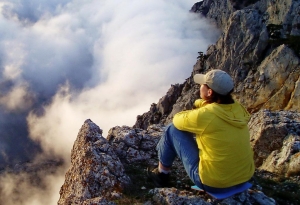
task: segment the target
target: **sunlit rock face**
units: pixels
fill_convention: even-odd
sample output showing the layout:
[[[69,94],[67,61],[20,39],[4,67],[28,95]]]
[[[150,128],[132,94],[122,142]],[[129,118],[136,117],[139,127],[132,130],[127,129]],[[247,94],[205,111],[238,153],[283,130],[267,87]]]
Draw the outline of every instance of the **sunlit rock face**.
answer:
[[[300,171],[300,165],[299,161],[300,151],[300,114],[297,112],[283,111],[275,112],[271,112],[267,110],[262,110],[253,115],[249,123],[249,125],[251,136],[251,142],[254,152],[255,165],[259,169],[285,176],[292,176],[299,175]]]
[[[300,98],[299,75],[300,77],[300,60],[288,46],[282,45],[273,50],[271,54],[267,56],[257,68],[256,72],[249,72],[245,80],[237,86],[236,95],[240,102],[247,107],[250,112],[255,112],[261,109],[280,110],[291,110],[300,111],[300,106],[299,102]]]
[[[57,204],[90,204],[90,200],[94,203],[101,203],[107,199],[117,198],[121,196],[122,191],[130,181],[130,178],[126,175],[122,164],[107,140],[102,135],[102,130],[90,120],[86,120],[79,132],[79,133],[73,147],[71,155],[71,166],[67,172],[65,177],[65,181],[60,191],[60,198]]]
[[[217,42],[207,48],[207,52],[201,50],[189,78],[185,80],[182,84],[172,85],[167,94],[160,99],[156,104],[152,104],[149,111],[137,117],[135,127],[145,129],[148,125],[160,123],[167,124],[171,122],[173,116],[179,111],[192,108],[193,101],[199,97],[199,86],[194,84],[192,76],[197,73],[205,73],[212,69],[219,69],[224,70],[230,74],[233,78],[235,83],[235,88],[233,96],[245,106],[250,113],[255,113],[262,109],[268,109],[273,111],[282,110],[291,110],[299,112],[300,110],[299,98],[300,94],[300,58],[299,41],[300,43],[299,24],[299,14],[300,2],[293,0],[283,2],[271,0],[255,1],[217,1],[205,0],[196,4],[192,7],[191,12],[195,12],[213,22],[223,31]]]
[[[284,2],[263,0],[265,1],[224,1],[223,4],[227,6],[227,11],[232,11],[229,15],[221,9],[217,10],[220,3],[211,3],[209,9],[217,18],[206,15],[206,17],[216,22],[218,26],[222,28],[223,32],[216,44],[209,47],[203,58],[200,58],[194,67],[194,72],[205,72],[211,69],[217,68],[227,71],[233,76],[235,83],[235,91],[234,96],[246,106],[251,113],[256,112],[261,109],[279,110],[280,109],[300,111],[299,100],[299,54],[299,49],[295,45],[299,40],[299,14],[300,3],[297,1],[288,1]],[[228,19],[221,24],[217,19]],[[203,1],[202,6],[210,2],[212,1]],[[233,8],[233,4],[239,4],[238,8]]]

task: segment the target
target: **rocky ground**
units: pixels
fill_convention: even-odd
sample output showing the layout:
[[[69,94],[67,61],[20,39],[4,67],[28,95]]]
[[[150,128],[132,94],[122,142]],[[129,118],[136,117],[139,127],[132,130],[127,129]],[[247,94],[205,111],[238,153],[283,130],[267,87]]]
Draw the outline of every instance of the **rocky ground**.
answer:
[[[290,178],[284,178],[284,177],[275,175],[269,172],[263,171],[256,171],[254,176],[250,182],[254,185],[251,189],[255,192],[257,191],[261,191],[269,197],[274,199],[278,205],[293,205],[300,204],[300,177],[298,176]],[[153,194],[150,193],[154,188],[153,184],[148,180],[146,176],[147,172],[146,170],[147,165],[139,164],[141,165],[128,165],[124,167],[128,175],[132,178],[134,182],[124,193],[124,198],[115,202],[118,204],[143,204],[146,202],[153,205],[160,204],[152,200]],[[190,189],[192,183],[185,172],[180,162],[178,161],[174,165],[172,172],[172,183],[176,189],[187,193],[192,192],[192,195],[200,196],[208,201],[215,202],[211,204],[218,204],[218,202],[213,200],[210,196],[204,194]]]
[[[299,194],[299,175],[294,175],[289,177],[257,169],[255,175],[251,180],[253,186],[250,191],[247,191],[221,201],[217,201],[205,194],[189,189],[193,185],[185,172],[180,161],[175,161],[171,175],[172,188],[155,188],[151,182],[147,180],[147,168],[150,166],[157,166],[157,153],[155,149],[157,142],[162,134],[164,125],[151,125],[145,130],[132,128],[127,126],[119,127],[114,127],[109,133],[107,138],[101,137],[102,131],[90,120],[86,120],[79,133],[71,154],[72,164],[65,176],[65,182],[60,191],[60,199],[58,204],[91,204],[103,205],[108,203],[121,205],[126,204],[144,204],[149,205],[164,204],[168,205],[191,204],[195,205],[206,204],[255,204],[259,205],[292,204],[300,204]]]
[[[256,171],[252,181],[253,185],[252,189],[258,191],[262,191],[269,197],[273,198],[278,205],[295,205],[300,204],[300,177],[298,176],[287,178],[275,175],[269,172],[263,171]],[[127,174],[132,180],[134,183],[130,184],[125,190],[122,198],[114,200],[113,202],[118,205],[123,205],[134,204],[139,205],[143,204],[148,205],[155,205],[162,204],[152,199],[153,197],[154,185],[148,180],[146,175],[148,164],[139,163],[141,164],[124,165]],[[52,161],[43,163],[39,166],[36,164],[29,163],[19,164],[14,167],[10,167],[6,169],[1,170],[0,177],[8,173],[18,175],[22,173],[32,179],[36,179],[36,174],[47,171],[55,170],[60,166],[62,166],[61,161]],[[184,193],[199,196],[208,201],[212,201],[211,197],[199,192],[191,190],[190,187],[192,184],[185,172],[180,162],[176,161],[172,171],[172,183],[176,189]],[[37,183],[40,180],[34,180],[35,186],[42,188],[46,185]],[[150,163],[155,166],[155,160],[151,160]],[[15,188],[15,193],[19,193],[17,186]],[[0,205],[5,203],[2,201],[0,200]],[[4,190],[0,189],[0,193]],[[218,202],[214,203],[218,205]]]
[[[206,194],[191,190],[192,183],[188,177],[180,161],[176,160],[171,173],[172,188],[156,189],[147,177],[147,168],[150,166],[157,166],[157,157],[155,154],[155,146],[162,133],[162,126],[156,125],[150,126],[147,130],[135,129],[126,126],[113,128],[107,139],[101,136],[102,132],[100,128],[91,121],[87,120],[79,133],[74,145],[72,152],[72,164],[65,176],[65,182],[61,188],[59,204],[112,205],[123,205],[127,204],[146,205],[152,205],[165,204],[169,205],[186,204],[200,205],[201,204],[259,204],[263,205],[278,204],[292,205],[300,204],[300,179],[299,175],[295,175],[288,177],[284,175],[279,175],[267,171],[257,170],[251,181],[253,185],[250,192],[245,192],[221,201],[216,201]],[[50,161],[39,164],[35,163],[29,163],[19,164],[13,167],[9,167],[0,171],[0,178],[8,174],[18,176],[22,176],[14,187],[13,193],[17,194],[22,192],[25,186],[19,186],[26,180],[34,184],[36,189],[45,189],[46,185],[43,181],[43,177],[45,173],[54,172],[65,165],[60,161]],[[3,197],[6,189],[0,186],[0,204],[5,204]]]

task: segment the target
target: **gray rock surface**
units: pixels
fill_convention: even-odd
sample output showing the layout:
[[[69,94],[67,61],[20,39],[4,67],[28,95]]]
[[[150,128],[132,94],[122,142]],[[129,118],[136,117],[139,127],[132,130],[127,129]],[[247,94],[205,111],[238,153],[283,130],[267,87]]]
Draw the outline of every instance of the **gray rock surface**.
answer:
[[[60,193],[60,198],[58,204],[83,204],[90,205],[95,204],[99,205],[106,204],[113,204],[123,197],[124,188],[130,184],[136,184],[134,177],[130,179],[124,170],[123,165],[137,166],[141,164],[152,164],[157,161],[157,153],[155,147],[163,132],[164,125],[155,125],[149,126],[147,130],[138,129],[126,126],[112,128],[109,133],[108,140],[102,137],[100,128],[90,120],[86,120],[79,133],[72,150],[71,162],[72,164],[66,175],[65,182],[62,187]],[[199,204],[207,205],[217,203],[214,199],[205,194],[185,188],[174,188],[161,188],[149,189],[149,195],[153,196],[145,203],[150,204],[165,204],[169,205],[188,204]],[[222,200],[222,204],[258,204],[265,205],[276,204],[275,200],[266,196],[262,191],[253,189],[253,190],[241,193],[229,198]],[[177,171],[171,172],[175,175],[180,173],[186,176],[183,166],[176,164]],[[264,129],[263,123],[258,119],[251,124],[256,127],[261,127],[260,130]],[[263,131],[255,134],[265,135],[267,131]],[[260,136],[257,141],[267,138],[266,136]],[[287,114],[280,118],[284,118],[291,115]],[[294,147],[299,145],[294,143]],[[272,117],[272,114],[266,114]],[[280,121],[274,122],[280,124]]]
[[[153,158],[157,158],[156,144],[157,144],[163,132],[163,126],[159,124],[155,124],[157,125],[152,125],[147,128],[147,130],[137,129],[133,129],[132,127],[124,126],[120,127],[118,126],[111,129],[108,134],[107,139],[111,145],[117,155],[122,161],[124,163],[130,164],[131,163],[139,163],[151,160]]]
[[[221,201],[216,201],[212,199],[207,199],[205,195],[196,195],[192,192],[186,191],[181,191],[177,189],[173,188],[157,188],[150,191],[154,195],[153,197],[154,201],[159,204],[176,205],[186,204],[197,205],[209,205],[218,203],[223,205],[244,204],[249,204],[272,205],[276,205],[276,201],[273,199],[268,197],[263,193],[259,191],[246,191],[232,197],[230,197]]]
[[[65,176],[65,181],[60,191],[60,198],[57,204],[106,204],[107,200],[113,199],[121,197],[123,189],[130,183],[130,179],[125,172],[122,164],[107,140],[102,135],[102,130],[90,120],[86,120],[79,132],[79,133],[73,147],[71,155],[71,166]]]
[[[300,174],[300,163],[299,159],[300,155],[300,114],[297,112],[283,111],[275,112],[271,112],[267,110],[262,110],[252,116],[249,125],[251,140],[251,144],[254,151],[255,164],[258,169],[264,170],[284,176],[294,176]]]
[[[283,109],[288,110],[294,110],[299,111],[299,101],[300,99],[299,92],[300,60],[291,49],[284,45],[281,45],[272,52],[259,66],[256,72],[250,72],[244,82],[239,85],[236,90],[236,94],[239,101],[248,108],[249,111],[255,112],[261,109],[279,110]]]
[[[300,111],[299,96],[300,96],[299,71],[300,73],[299,44],[300,39],[299,32],[299,1],[294,0],[284,1],[269,0],[253,1],[235,1],[231,0],[217,1],[205,0],[194,5],[191,11],[200,13],[201,15],[214,22],[223,31],[217,42],[213,45],[209,46],[206,52],[201,51],[190,77],[181,84],[182,90],[171,87],[169,91],[173,95],[166,95],[156,104],[152,105],[150,111],[138,116],[135,127],[145,129],[148,125],[159,123],[168,124],[176,113],[182,110],[191,109],[193,101],[199,97],[199,87],[193,83],[192,76],[197,73],[205,73],[211,69],[221,69],[227,71],[234,77],[235,87],[234,97],[238,100],[252,113],[258,112],[260,109],[281,110],[289,110]],[[164,106],[164,101],[176,103],[169,103],[169,109],[158,109]],[[299,45],[297,50],[294,44]],[[294,38],[290,37],[295,34]]]

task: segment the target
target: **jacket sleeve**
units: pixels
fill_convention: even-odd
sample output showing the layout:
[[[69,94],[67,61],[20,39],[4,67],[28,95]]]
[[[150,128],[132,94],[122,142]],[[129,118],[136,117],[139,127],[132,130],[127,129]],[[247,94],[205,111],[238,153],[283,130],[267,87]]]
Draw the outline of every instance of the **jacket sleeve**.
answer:
[[[194,108],[198,108],[202,107],[207,104],[205,100],[201,99],[197,99],[197,101],[196,99],[193,105]]]
[[[198,134],[202,132],[202,131],[199,125],[198,124],[199,120],[198,119],[199,111],[202,109],[195,109],[193,110],[183,111],[176,114],[173,119],[173,123],[176,128],[183,131],[186,131]]]
[[[201,102],[202,100],[201,99],[197,99],[197,101],[196,99],[193,105],[194,108],[199,108],[201,106]]]

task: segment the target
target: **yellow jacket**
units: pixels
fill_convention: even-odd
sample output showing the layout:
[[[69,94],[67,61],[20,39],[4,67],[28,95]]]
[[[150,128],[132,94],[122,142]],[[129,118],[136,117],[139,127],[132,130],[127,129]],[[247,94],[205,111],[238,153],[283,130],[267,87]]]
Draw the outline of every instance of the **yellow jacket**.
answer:
[[[199,173],[202,183],[209,186],[219,188],[225,188],[239,184],[249,180],[252,176],[255,169],[252,150],[250,144],[250,137],[247,124],[249,120],[250,116],[243,106],[236,102],[232,104],[222,104],[214,103],[208,104],[203,100],[200,99],[195,101],[194,105],[196,109],[180,112],[175,115],[173,119],[173,123],[176,128],[183,131],[187,131],[196,134],[196,139],[199,150],[200,161],[199,166]]]

